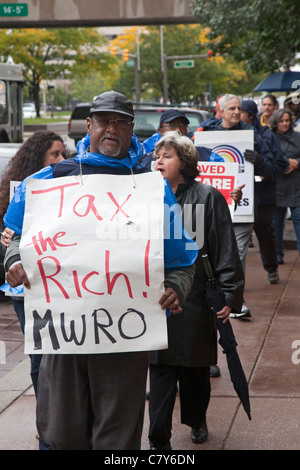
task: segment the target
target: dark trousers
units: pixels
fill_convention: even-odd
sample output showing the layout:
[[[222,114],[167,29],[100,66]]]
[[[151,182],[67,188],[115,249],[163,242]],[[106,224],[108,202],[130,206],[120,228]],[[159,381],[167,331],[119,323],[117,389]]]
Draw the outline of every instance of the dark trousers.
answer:
[[[278,266],[277,257],[276,239],[273,224],[273,217],[274,213],[275,205],[270,204],[270,205],[255,205],[255,211],[254,230],[258,240],[259,244],[260,253],[263,266],[266,271],[270,273],[276,271]]]
[[[62,355],[43,355],[39,374],[37,406],[37,424],[40,435],[55,450],[140,450],[145,404],[146,382],[150,355],[146,352],[123,352],[125,353]]]
[[[211,387],[210,386],[210,367],[192,367],[170,366],[162,364],[150,365],[150,387],[149,410],[150,425],[149,430],[149,440],[156,446],[169,442],[171,438],[172,424],[172,416],[176,398],[177,384],[179,381],[180,411],[181,409],[181,422],[193,428],[198,428],[205,418],[210,398]]]
[[[277,251],[278,255],[283,257],[283,239],[285,224],[287,208],[285,207],[276,207],[275,209],[273,223],[276,235],[277,247]],[[290,207],[291,215],[297,240],[297,249],[300,254],[300,206],[296,207]]]
[[[35,393],[36,396],[37,394],[37,387],[39,368],[42,356],[42,355],[38,354],[34,354],[32,355],[28,355],[30,356],[31,368],[31,377]],[[24,334],[25,324],[24,298],[12,298],[12,300],[13,306],[19,320],[23,334]]]

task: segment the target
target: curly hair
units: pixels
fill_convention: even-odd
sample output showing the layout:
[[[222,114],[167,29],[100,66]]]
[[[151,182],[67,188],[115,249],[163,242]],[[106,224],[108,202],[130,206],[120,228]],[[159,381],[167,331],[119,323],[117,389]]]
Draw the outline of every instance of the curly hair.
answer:
[[[155,158],[159,151],[163,148],[167,148],[172,147],[176,152],[178,157],[183,165],[181,173],[185,179],[193,179],[197,177],[200,173],[197,166],[199,158],[199,155],[192,141],[187,137],[182,135],[176,131],[171,131],[165,133],[163,137],[159,140],[155,146],[153,157]]]
[[[42,169],[44,165],[44,158],[46,153],[52,146],[54,141],[59,141],[64,144],[63,140],[60,135],[50,131],[37,131],[24,142],[17,152],[11,159],[7,165],[3,174],[0,185],[0,222],[3,222],[3,218],[9,205],[10,181],[22,181],[27,177]]]

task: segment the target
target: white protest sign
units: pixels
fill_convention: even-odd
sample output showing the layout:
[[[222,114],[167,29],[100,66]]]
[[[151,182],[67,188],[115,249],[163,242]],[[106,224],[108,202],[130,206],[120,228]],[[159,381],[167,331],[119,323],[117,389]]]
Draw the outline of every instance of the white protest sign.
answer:
[[[232,218],[234,213],[235,204],[230,195],[230,192],[237,186],[238,172],[239,165],[236,163],[224,163],[204,162],[198,161],[198,168],[200,172],[200,176],[196,177],[196,181],[213,186],[221,192],[225,198],[229,208]]]
[[[167,347],[166,314],[157,303],[164,290],[163,232],[164,182],[161,174],[152,172],[133,176],[113,175],[94,175],[72,176],[46,180],[30,179],[27,184],[25,217],[20,248],[22,262],[30,282],[30,289],[24,288],[25,300],[25,353],[57,354],[105,353],[162,349]]]
[[[203,146],[209,148],[215,153],[221,156],[225,162],[234,163],[238,163],[239,167],[238,178],[237,185],[245,184],[243,190],[243,197],[234,213],[233,222],[253,222],[254,218],[254,165],[244,160],[244,150],[254,148],[254,130],[229,130],[227,131],[215,131],[195,132],[195,139],[194,141],[196,146]]]

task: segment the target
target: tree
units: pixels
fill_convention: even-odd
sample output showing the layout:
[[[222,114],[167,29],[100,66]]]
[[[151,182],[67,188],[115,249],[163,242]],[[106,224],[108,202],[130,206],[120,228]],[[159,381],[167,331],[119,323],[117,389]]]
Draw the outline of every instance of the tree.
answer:
[[[103,92],[112,89],[110,78],[118,76],[118,70],[115,74],[114,71],[110,69],[109,77],[105,74],[96,71],[92,71],[81,77],[74,78],[71,83],[71,87],[70,94],[71,98],[77,99],[82,102],[90,102],[94,97]]]
[[[210,61],[205,58],[195,59],[195,67],[187,69],[175,69],[172,60],[167,61],[168,74],[168,96],[171,103],[188,102],[192,104],[203,103],[205,94],[209,92],[211,85],[214,96],[228,92],[243,94],[254,88],[254,81],[252,87],[251,76],[247,76],[243,63],[237,63],[230,57],[221,57],[213,56]],[[156,26],[140,28],[140,56],[141,70],[139,75],[140,81],[141,94],[144,99],[156,101],[163,97],[163,73],[161,69],[161,46],[160,27]],[[168,56],[207,54],[209,47],[207,35],[209,30],[199,25],[170,25],[164,26],[164,53]],[[129,49],[131,54],[136,54],[137,49],[136,34],[136,28],[131,28],[113,40],[113,44],[120,51],[125,48]],[[134,80],[134,68],[124,66],[120,55],[119,63],[121,75],[122,90],[133,98]],[[119,83],[115,82],[116,87]]]
[[[299,1],[290,0],[192,0],[192,12],[202,24],[210,27],[209,37],[212,42],[212,48],[222,53],[227,52],[238,61],[244,61],[248,70],[252,72],[264,71],[269,73],[276,71],[281,67],[287,68],[295,63],[295,55],[300,49],[300,39],[299,30],[300,14]]]
[[[80,77],[85,75],[86,71],[108,69],[114,63],[114,59],[107,53],[99,51],[106,41],[94,28],[72,28],[48,29],[28,29],[2,30],[0,37],[0,55],[5,59],[11,56],[16,64],[23,64],[23,74],[25,83],[32,89],[38,117],[40,110],[40,100],[39,96],[41,80],[52,80],[58,78]]]

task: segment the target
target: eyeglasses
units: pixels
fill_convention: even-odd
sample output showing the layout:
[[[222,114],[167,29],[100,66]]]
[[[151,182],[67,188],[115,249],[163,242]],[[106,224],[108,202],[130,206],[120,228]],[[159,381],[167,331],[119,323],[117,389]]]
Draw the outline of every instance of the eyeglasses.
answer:
[[[173,130],[177,128],[183,129],[187,129],[188,125],[187,124],[182,122],[176,123],[168,122],[170,123],[164,123],[163,126],[164,127],[171,129],[173,129]]]
[[[91,118],[97,125],[97,126],[105,128],[109,127],[112,124],[110,123],[114,123],[118,129],[125,130],[127,130],[130,125],[133,122],[128,120],[122,119],[114,119],[102,118],[96,119],[93,115]]]

